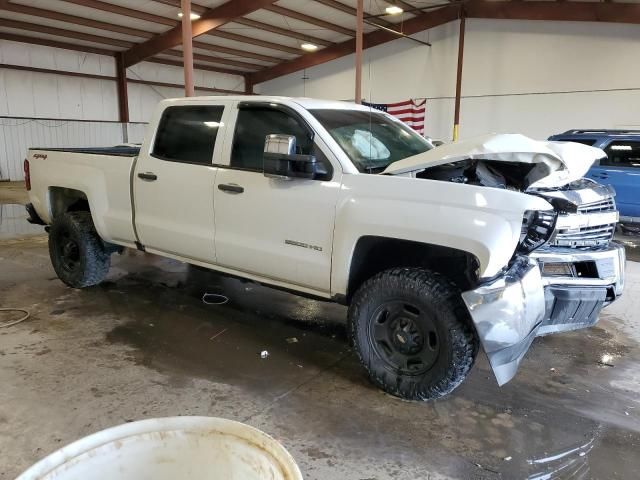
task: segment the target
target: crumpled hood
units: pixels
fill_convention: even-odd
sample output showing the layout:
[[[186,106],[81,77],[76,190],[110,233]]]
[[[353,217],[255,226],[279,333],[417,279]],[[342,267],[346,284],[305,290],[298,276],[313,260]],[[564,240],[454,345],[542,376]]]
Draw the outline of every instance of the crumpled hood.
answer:
[[[600,149],[572,142],[538,141],[519,134],[492,134],[440,146],[421,154],[415,155],[393,163],[387,167],[383,173],[395,175],[422,170],[444,164],[470,159],[537,164],[532,172],[533,181],[528,188],[552,188],[562,186],[582,178],[595,161],[607,155]]]

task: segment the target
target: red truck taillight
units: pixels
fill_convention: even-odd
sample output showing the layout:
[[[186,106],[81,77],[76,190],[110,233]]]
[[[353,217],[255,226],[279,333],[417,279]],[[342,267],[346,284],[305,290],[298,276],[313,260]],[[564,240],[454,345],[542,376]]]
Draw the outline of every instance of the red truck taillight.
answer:
[[[24,159],[24,177],[26,190],[29,191],[31,190],[30,168],[28,159]]]

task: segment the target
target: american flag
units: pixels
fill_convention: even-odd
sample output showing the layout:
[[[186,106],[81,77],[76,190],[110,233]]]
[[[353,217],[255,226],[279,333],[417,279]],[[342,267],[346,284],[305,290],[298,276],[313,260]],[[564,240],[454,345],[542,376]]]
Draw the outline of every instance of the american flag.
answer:
[[[384,104],[362,102],[363,105],[391,114],[415,130],[422,135],[424,135],[424,125],[426,106],[426,99],[411,99],[403,102]]]

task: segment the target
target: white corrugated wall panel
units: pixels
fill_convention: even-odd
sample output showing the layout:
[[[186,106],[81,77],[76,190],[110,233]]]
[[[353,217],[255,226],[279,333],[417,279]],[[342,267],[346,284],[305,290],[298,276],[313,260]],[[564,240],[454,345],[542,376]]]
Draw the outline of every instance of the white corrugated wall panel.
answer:
[[[23,161],[27,154],[28,149],[33,147],[52,148],[97,147],[117,145],[123,143],[123,125],[116,122],[100,122],[65,120],[50,120],[27,118],[14,118],[0,117],[0,180],[23,180]],[[144,136],[146,124],[131,124],[127,126],[129,134],[129,143],[140,143]]]

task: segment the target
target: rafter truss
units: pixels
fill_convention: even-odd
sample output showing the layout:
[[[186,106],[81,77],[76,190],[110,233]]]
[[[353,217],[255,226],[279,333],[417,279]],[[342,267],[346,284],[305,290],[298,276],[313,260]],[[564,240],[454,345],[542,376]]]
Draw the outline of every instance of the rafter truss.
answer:
[[[196,68],[227,74],[245,76],[251,85],[307,68],[353,53],[355,48],[355,9],[349,0],[313,0],[301,8],[289,2],[285,5],[275,0],[230,0],[209,9],[195,1],[191,9],[201,17],[192,22]],[[128,6],[108,0],[53,0],[47,4],[22,0],[0,0],[0,39],[44,45],[105,55],[119,55],[125,67],[144,61],[181,66],[181,25],[177,17],[181,0],[151,0],[158,5],[157,11],[144,7],[145,3],[129,2]],[[640,4],[615,2],[514,0],[510,1],[456,0],[429,5],[415,0],[381,0],[374,11],[365,12],[366,31],[363,44],[367,48],[399,38],[397,32],[407,35],[457,19],[463,10],[466,18],[479,18],[640,23]],[[399,17],[384,16],[384,7],[392,4],[399,6],[407,12]],[[308,53],[301,50],[300,43],[311,43],[318,47],[317,51]]]

